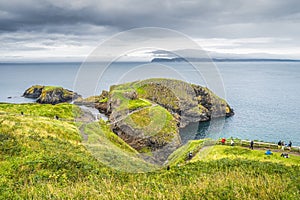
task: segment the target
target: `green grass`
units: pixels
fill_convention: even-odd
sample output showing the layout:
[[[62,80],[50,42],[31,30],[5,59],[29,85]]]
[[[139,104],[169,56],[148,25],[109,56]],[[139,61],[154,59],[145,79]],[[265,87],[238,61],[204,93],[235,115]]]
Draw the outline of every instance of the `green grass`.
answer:
[[[300,156],[298,155],[289,154],[289,158],[284,158],[280,156],[282,152],[273,152],[273,155],[267,156],[264,149],[260,150],[253,150],[246,148],[238,146],[233,146],[218,145],[207,148],[203,151],[199,152],[192,160],[192,162],[202,160],[202,161],[206,161],[217,160],[226,158],[227,159],[238,159],[254,161],[265,162],[270,162],[287,165],[298,165],[300,168]],[[288,153],[290,152],[285,152]]]
[[[128,103],[128,109],[131,110],[135,110],[141,108],[148,107],[152,105],[152,103],[147,100],[143,99],[136,99],[132,100],[129,100]]]
[[[183,146],[179,148],[171,154],[168,158],[168,165],[172,166],[173,165],[184,164],[187,160],[188,162],[188,154],[190,151],[194,155],[203,147],[204,141],[205,140],[189,140],[188,143]]]
[[[116,170],[124,171],[129,172],[141,172],[155,170],[156,166],[149,164],[139,157],[138,152],[126,143],[114,133],[110,130],[109,125],[103,121],[99,121],[101,122],[96,122],[88,124],[84,127],[84,131],[88,136],[88,140],[83,142],[88,151],[97,159],[102,163],[109,167],[111,167]]]
[[[177,123],[173,116],[164,108],[160,106],[153,106],[155,107],[146,108],[139,111],[131,114],[123,120],[126,122],[126,123],[135,129],[142,131],[145,136],[150,136],[154,138],[158,144],[162,145],[166,142],[170,142],[178,133]]]
[[[197,150],[201,145],[201,141],[192,141],[178,151],[173,158],[175,163],[183,157],[188,151],[199,152],[192,160],[184,165],[172,165],[170,170],[162,169],[145,173],[128,173],[113,169],[96,158],[81,141],[81,137],[77,125],[72,122],[56,120],[44,116],[44,112],[36,112],[34,116],[0,115],[0,199],[271,199],[299,199],[300,193],[300,180],[299,157],[282,158],[275,154],[265,159],[264,151],[252,151],[239,147],[222,146],[218,145],[211,149],[207,147]],[[102,149],[102,153],[109,156],[111,162],[121,161],[126,162],[135,162],[137,171],[143,167],[136,151],[124,143],[111,132],[108,125],[102,121],[98,123],[93,123],[84,128],[88,136],[87,144],[94,145]],[[16,113],[16,107],[12,106],[10,111],[7,107],[6,112]],[[134,156],[127,158],[128,154],[137,156],[136,161]],[[29,109],[27,105],[21,105],[19,109],[23,106]],[[206,156],[200,157],[206,152]],[[60,109],[58,105],[55,109]]]
[[[78,106],[66,103],[56,104],[58,105],[42,104],[33,103],[25,104],[10,104],[0,103],[0,114],[20,115],[22,111],[25,116],[41,116],[45,117],[54,118],[54,116],[58,116],[59,118],[69,120],[73,120],[73,119],[81,114],[81,110]]]
[[[43,89],[43,91],[48,91],[46,92],[52,91],[57,89],[61,89],[59,90],[64,89],[62,87],[54,86],[44,86]]]
[[[98,101],[100,103],[104,103],[108,102],[108,98],[104,98]]]

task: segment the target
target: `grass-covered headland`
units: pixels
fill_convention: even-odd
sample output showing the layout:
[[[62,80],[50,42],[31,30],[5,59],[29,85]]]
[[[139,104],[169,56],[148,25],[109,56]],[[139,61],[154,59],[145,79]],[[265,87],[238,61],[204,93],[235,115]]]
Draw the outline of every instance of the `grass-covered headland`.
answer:
[[[34,104],[0,104],[0,199],[299,199],[300,193],[300,156],[291,153],[289,158],[280,157],[280,152],[275,152],[270,156],[264,155],[264,150],[251,150],[246,147],[238,146],[217,145],[211,146],[212,142],[207,140],[191,141],[171,154],[169,158],[169,171],[166,167],[147,173],[133,173],[123,172],[109,166],[114,162],[118,167],[129,165],[144,168],[150,167],[139,158],[138,153],[110,131],[109,126],[102,121],[86,125],[72,121],[82,113],[77,106],[69,104],[46,105]],[[97,160],[97,156],[90,153],[89,148],[97,148],[92,152],[107,156],[106,163]],[[84,139],[79,130],[84,130],[89,137]],[[187,159],[186,154],[192,150],[193,155],[192,159]],[[111,145],[115,145],[114,149]]]

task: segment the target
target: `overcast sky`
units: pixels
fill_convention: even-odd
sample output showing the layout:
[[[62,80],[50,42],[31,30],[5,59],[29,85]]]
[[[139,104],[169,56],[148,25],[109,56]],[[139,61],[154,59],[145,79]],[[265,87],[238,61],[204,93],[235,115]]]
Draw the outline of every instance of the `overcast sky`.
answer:
[[[156,0],[146,1],[136,0],[13,0],[0,0],[0,61],[82,61],[102,42],[113,35],[133,28],[146,27],[160,27],[173,29],[187,35],[197,42],[202,48],[210,52],[213,56],[232,55],[236,54],[250,56],[288,58],[300,59],[300,1],[296,0],[245,0],[241,1],[229,0],[202,0],[172,0],[168,1]],[[143,52],[132,56],[143,57]]]

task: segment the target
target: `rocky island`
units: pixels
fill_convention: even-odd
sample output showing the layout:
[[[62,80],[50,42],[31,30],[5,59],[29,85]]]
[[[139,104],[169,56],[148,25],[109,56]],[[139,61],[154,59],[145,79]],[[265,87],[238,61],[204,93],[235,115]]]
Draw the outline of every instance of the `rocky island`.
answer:
[[[74,92],[63,88],[62,87],[48,86],[34,85],[29,88],[24,92],[22,96],[26,98],[30,98],[35,99],[37,103],[46,104],[56,104],[60,103],[69,102],[78,98],[81,97],[81,96]]]
[[[147,153],[151,152],[151,159],[161,162],[165,161],[168,156],[181,145],[181,140],[179,134],[179,129],[184,127],[193,122],[209,121],[213,118],[222,117],[229,117],[235,114],[233,110],[225,100],[220,98],[207,88],[177,80],[157,78],[111,86],[109,91],[103,91],[101,95],[76,100],[74,103],[80,105],[93,106],[108,117],[111,130],[132,147],[141,153]]]

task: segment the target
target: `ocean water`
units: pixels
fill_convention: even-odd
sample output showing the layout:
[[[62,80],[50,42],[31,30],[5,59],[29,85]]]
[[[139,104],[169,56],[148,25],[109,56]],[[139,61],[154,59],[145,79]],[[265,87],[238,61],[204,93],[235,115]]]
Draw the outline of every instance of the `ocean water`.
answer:
[[[196,69],[185,63],[114,63],[108,66],[103,67],[98,63],[94,63],[82,65],[78,63],[11,64],[0,64],[0,102],[20,103],[25,102],[32,102],[32,100],[21,97],[22,93],[29,87],[36,84],[47,85],[57,85],[76,91],[84,96],[99,94],[103,89],[108,90],[110,85],[153,77],[163,77],[181,79],[191,83],[203,85],[213,89],[219,95],[225,98],[235,112],[235,116],[225,119],[216,120],[210,123],[194,123],[182,130],[184,135],[183,140],[194,139],[206,137],[218,138],[221,137],[236,137],[246,139],[253,139],[265,141],[276,142],[280,139],[287,142],[291,140],[294,145],[300,146],[300,108],[299,104],[300,94],[300,62],[219,62],[214,65],[203,63],[201,68]],[[217,69],[210,73],[213,67]]]

